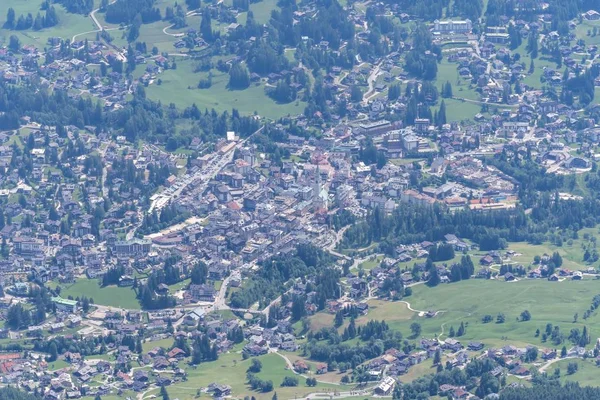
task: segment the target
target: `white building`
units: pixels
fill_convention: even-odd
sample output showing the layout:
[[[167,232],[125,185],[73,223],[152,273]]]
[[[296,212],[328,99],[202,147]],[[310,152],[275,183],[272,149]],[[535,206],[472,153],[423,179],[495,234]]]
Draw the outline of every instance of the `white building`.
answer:
[[[463,21],[461,20],[447,20],[443,21],[437,20],[434,21],[434,32],[438,32],[442,34],[455,33],[470,33],[472,30],[472,22],[468,19]]]

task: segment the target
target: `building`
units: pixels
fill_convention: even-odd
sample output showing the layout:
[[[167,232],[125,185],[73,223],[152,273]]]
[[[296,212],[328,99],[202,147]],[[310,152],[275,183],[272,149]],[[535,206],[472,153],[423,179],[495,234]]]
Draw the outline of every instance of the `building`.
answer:
[[[14,247],[15,252],[20,255],[33,255],[38,253],[42,251],[42,245],[43,245],[42,241],[37,239],[24,237],[16,237],[12,239]]]
[[[144,239],[131,239],[133,240],[120,241],[116,242],[114,248],[116,254],[125,255],[145,255],[149,253],[151,248],[151,241]]]
[[[51,301],[55,304],[58,311],[73,313],[77,312],[78,308],[78,302],[75,300],[64,299],[60,297],[52,297]]]
[[[442,34],[455,33],[470,33],[472,30],[472,22],[468,19],[463,21],[459,20],[449,20],[445,21],[435,20],[434,23],[434,32]]]
[[[392,391],[396,382],[391,376],[387,376],[375,387],[374,391],[376,395],[380,395],[381,396],[385,395],[389,395]]]

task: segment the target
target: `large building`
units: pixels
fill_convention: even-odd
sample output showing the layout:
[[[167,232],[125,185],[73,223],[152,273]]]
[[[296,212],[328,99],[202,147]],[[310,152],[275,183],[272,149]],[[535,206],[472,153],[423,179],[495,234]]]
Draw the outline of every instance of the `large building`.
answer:
[[[56,305],[56,309],[59,311],[74,313],[77,312],[77,308],[78,302],[75,300],[64,299],[60,297],[52,297],[52,302]]]
[[[461,20],[447,20],[443,21],[437,20],[434,21],[434,32],[442,34],[455,33],[460,33],[464,34],[467,33],[471,33],[472,29],[472,22],[468,19],[463,21]]]
[[[41,240],[33,238],[23,237],[16,237],[12,239],[12,240],[16,254],[23,255],[33,255],[38,253],[42,251],[43,244]]]
[[[144,239],[133,239],[131,240],[123,241],[119,241],[115,243],[115,253],[121,255],[145,255],[149,253],[151,248],[151,241]]]

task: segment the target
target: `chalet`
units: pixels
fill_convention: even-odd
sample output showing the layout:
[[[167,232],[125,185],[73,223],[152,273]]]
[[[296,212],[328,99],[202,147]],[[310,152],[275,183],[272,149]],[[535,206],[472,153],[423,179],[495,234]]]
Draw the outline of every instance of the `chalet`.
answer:
[[[296,371],[298,373],[305,373],[307,370],[308,372],[308,367],[306,363],[304,361],[300,360],[296,360],[293,365],[294,371]]]
[[[213,301],[216,295],[216,292],[213,286],[206,284],[191,284],[189,288],[189,293],[192,298],[199,301]]]
[[[470,342],[468,345],[468,350],[473,351],[479,351],[483,349],[484,348],[484,344],[480,342]]]
[[[386,376],[383,380],[379,382],[379,384],[375,387],[374,391],[376,395],[382,396],[386,396],[390,394],[395,386],[396,382],[393,377],[389,376]]]

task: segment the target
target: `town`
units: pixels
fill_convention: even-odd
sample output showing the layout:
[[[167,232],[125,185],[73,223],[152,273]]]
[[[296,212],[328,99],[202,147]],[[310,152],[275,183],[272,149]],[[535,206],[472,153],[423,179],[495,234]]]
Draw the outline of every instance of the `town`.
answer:
[[[427,2],[422,7],[408,2],[271,1],[171,2],[167,0],[48,1],[30,6],[8,0],[0,14],[0,104],[0,399],[97,399],[294,398],[492,399],[534,398],[532,392],[568,390],[573,380],[583,387],[596,386],[600,363],[598,307],[600,196],[600,113],[595,96],[600,85],[599,41],[600,13],[588,5],[562,9],[556,2]]]

